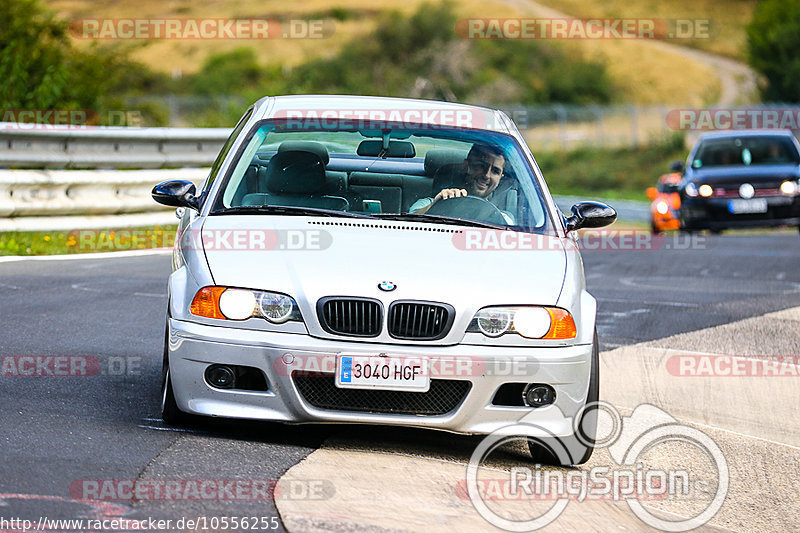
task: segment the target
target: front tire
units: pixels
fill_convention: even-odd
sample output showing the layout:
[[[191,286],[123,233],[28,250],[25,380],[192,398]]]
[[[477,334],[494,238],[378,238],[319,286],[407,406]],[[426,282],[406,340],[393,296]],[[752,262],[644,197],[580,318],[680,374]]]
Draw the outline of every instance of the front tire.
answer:
[[[590,378],[586,401],[580,413],[581,420],[574,426],[579,434],[557,439],[528,440],[528,445],[533,461],[538,464],[561,466],[569,466],[583,464],[589,460],[594,450],[597,424],[597,404],[599,400],[599,343],[596,329],[593,338]]]
[[[651,232],[653,235],[657,235],[661,233],[661,231],[657,226],[654,220],[651,220]]]
[[[168,317],[166,326],[163,352],[162,373],[161,402],[161,416],[165,423],[169,425],[181,425],[187,421],[188,415],[179,409],[176,402],[171,382],[168,353],[169,329]]]

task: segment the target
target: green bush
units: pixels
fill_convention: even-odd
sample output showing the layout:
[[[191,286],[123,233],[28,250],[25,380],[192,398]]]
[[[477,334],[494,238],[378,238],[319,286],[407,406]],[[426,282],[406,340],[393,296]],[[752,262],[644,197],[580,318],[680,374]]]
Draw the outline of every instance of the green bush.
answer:
[[[200,72],[190,78],[189,85],[191,92],[202,95],[229,94],[240,92],[244,88],[248,88],[258,86],[263,82],[264,76],[263,68],[259,66],[254,50],[250,48],[241,47],[226,53],[210,56],[205,62]]]
[[[559,102],[573,104],[610,102],[614,90],[604,64],[570,57],[557,44],[514,40],[490,40],[470,41],[457,37],[455,30],[458,17],[450,3],[444,2],[437,4],[423,4],[411,16],[389,11],[380,17],[375,30],[348,43],[333,57],[313,59],[286,72],[278,65],[269,72],[259,68],[254,53],[241,50],[212,57],[188,86],[197,94],[222,94],[260,88],[264,94],[338,93],[429,98],[488,104],[521,103],[525,104]]]
[[[35,0],[0,0],[0,11],[3,15],[3,22],[0,26],[0,42],[2,46],[0,57],[0,109],[85,109],[97,112],[102,122],[108,111],[131,111],[122,101],[121,95],[134,95],[154,91],[164,91],[167,87],[168,79],[127,58],[127,49],[120,46],[93,46],[86,50],[77,50],[70,45],[67,22],[58,19]],[[151,114],[152,119],[158,119],[158,114]]]
[[[584,148],[563,152],[535,152],[534,154],[551,190],[554,194],[591,194],[603,197],[646,200],[644,192],[647,187],[655,185],[657,178],[662,174],[669,172],[670,162],[685,159],[687,153],[682,135],[676,135],[666,141],[638,148],[605,149],[595,148]]]

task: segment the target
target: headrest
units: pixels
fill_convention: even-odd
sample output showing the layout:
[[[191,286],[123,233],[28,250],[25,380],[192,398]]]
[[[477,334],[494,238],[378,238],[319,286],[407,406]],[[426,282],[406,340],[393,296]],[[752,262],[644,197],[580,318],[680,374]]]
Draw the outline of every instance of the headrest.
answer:
[[[434,196],[443,189],[448,188],[464,188],[464,175],[461,163],[453,163],[451,164],[445,164],[440,167],[439,168],[434,176],[432,184],[432,193]]]
[[[288,150],[277,153],[270,161],[266,170],[267,191],[274,194],[314,194],[323,191],[325,186],[325,168],[319,155],[308,151]]]
[[[311,141],[283,141],[278,148],[278,152],[291,151],[300,151],[311,152],[317,154],[325,165],[329,164],[330,158],[327,148],[322,143]]]
[[[447,149],[432,149],[427,152],[425,156],[424,165],[425,174],[429,176],[435,176],[437,171],[443,166],[449,164],[462,163],[467,157],[467,151],[463,151]]]

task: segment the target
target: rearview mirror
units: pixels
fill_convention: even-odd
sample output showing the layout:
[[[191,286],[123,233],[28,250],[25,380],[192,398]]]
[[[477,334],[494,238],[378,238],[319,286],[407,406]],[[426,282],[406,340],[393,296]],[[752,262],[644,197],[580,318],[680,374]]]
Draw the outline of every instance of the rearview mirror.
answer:
[[[647,198],[654,201],[657,195],[657,191],[656,187],[648,187],[645,191]]]
[[[199,211],[198,200],[196,196],[196,188],[194,184],[187,180],[169,180],[158,184],[152,190],[151,194],[154,200],[161,204],[173,207],[188,207]]]
[[[576,204],[572,206],[571,210],[573,214],[566,219],[567,232],[583,228],[597,228],[606,226],[611,224],[617,219],[617,213],[613,208],[603,203],[592,201],[584,201]]]
[[[674,172],[682,173],[684,170],[684,165],[682,161],[675,161],[670,165],[670,169]]]
[[[357,146],[357,154],[361,156],[368,156],[375,157],[380,156],[384,158],[388,157],[397,158],[411,158],[416,156],[414,143],[403,141],[389,140],[388,148],[384,149],[382,140],[364,140]]]

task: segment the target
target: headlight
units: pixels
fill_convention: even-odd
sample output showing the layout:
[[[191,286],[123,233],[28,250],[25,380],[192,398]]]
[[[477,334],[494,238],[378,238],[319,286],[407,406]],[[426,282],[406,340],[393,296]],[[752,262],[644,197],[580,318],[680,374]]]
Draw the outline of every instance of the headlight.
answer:
[[[669,209],[667,202],[663,201],[659,201],[656,205],[656,211],[660,214],[665,215],[668,213]]]
[[[273,323],[282,323],[290,320],[303,321],[300,312],[294,299],[284,294],[253,290],[212,286],[200,289],[194,297],[190,309],[192,314],[209,318],[236,320],[244,320],[252,317],[263,318]]]
[[[706,197],[710,197],[713,193],[713,189],[710,185],[706,184],[704,184],[699,187],[698,191],[700,195],[701,196]]]
[[[526,338],[545,339],[570,339],[575,338],[577,333],[574,321],[570,313],[563,309],[552,307],[528,306],[524,307],[491,307],[482,309],[478,311],[468,327],[467,332],[481,333],[489,337],[498,337],[507,333],[518,334]]]
[[[251,317],[254,313],[256,302],[256,298],[252,291],[237,289],[227,289],[220,294],[219,305],[220,310],[225,317],[234,320],[243,320]]]
[[[784,181],[780,186],[780,190],[783,194],[790,195],[795,195],[798,191],[798,186],[797,182],[793,181]]]
[[[512,324],[513,313],[504,309],[486,309],[478,313],[474,319],[480,332],[489,337],[498,337],[508,331]]]
[[[262,316],[271,322],[276,323],[282,323],[289,320],[296,306],[294,300],[288,296],[282,294],[262,292],[259,296],[258,303],[260,312]]]
[[[695,197],[698,196],[698,190],[695,184],[691,182],[686,185],[684,190],[687,196],[691,197]]]

